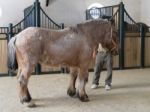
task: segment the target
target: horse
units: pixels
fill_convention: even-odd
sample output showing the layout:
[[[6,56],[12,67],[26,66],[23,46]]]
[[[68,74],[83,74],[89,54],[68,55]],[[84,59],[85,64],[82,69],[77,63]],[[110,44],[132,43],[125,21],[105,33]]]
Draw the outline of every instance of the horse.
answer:
[[[35,27],[31,27],[27,28],[15,36],[11,38],[8,44],[8,68],[13,71],[18,69],[17,78],[19,82],[19,95],[21,103],[29,103],[32,99],[28,89],[28,82],[32,72],[34,68],[37,63],[44,64],[51,66],[67,66],[71,68],[70,77],[70,81],[67,93],[71,97],[76,95],[83,102],[87,101],[89,100],[85,90],[85,86],[88,79],[88,70],[89,64],[92,59],[92,56],[94,49],[97,49],[99,43],[101,43],[103,47],[108,49],[114,55],[118,54],[118,35],[113,22],[109,21],[97,20],[92,20],[80,23],[73,27],[67,27],[64,29],[58,30],[50,29]],[[78,76],[79,83],[76,88],[75,85]]]

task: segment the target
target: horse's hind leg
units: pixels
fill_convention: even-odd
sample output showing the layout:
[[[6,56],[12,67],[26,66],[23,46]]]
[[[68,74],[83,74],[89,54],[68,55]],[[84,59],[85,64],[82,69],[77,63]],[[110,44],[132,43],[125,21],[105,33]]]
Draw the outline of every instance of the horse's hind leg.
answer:
[[[79,80],[77,91],[77,96],[78,96],[80,100],[84,102],[89,101],[88,97],[86,93],[85,88],[86,82],[88,81],[88,77],[89,73],[88,75],[88,69],[86,69],[80,68],[79,77],[78,76]]]
[[[30,102],[32,99],[27,86],[28,86],[28,81],[31,74],[32,68],[31,66],[27,65],[25,67],[21,68],[19,68],[17,78],[18,76],[19,86],[19,94],[21,103],[28,102]]]
[[[72,97],[76,94],[76,90],[75,85],[78,73],[78,69],[76,68],[71,68],[70,71],[70,81],[69,86],[67,92],[68,95]]]

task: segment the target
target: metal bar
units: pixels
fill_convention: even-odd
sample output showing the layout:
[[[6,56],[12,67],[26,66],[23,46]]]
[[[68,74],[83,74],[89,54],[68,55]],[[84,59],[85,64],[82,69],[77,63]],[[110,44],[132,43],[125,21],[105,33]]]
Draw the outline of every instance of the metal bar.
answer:
[[[140,60],[141,64],[141,68],[144,68],[145,62],[144,64],[145,56],[145,35],[144,28],[142,24],[140,24],[140,30],[141,44],[141,55]]]
[[[36,18],[36,27],[40,27],[40,4],[39,0],[36,0],[35,5],[36,16],[35,20]]]
[[[120,69],[123,69],[124,67],[124,39],[125,35],[124,28],[124,6],[123,2],[121,2],[119,8],[119,30],[120,44],[119,57],[119,63]]]
[[[45,15],[45,29],[47,27],[46,20],[47,19]]]
[[[35,26],[37,27],[40,27],[40,21],[41,23],[40,16],[40,4],[39,0],[36,0],[34,4],[35,8],[35,20],[34,18],[35,22]],[[37,74],[41,74],[41,65],[39,64],[37,64],[35,68],[35,73]]]

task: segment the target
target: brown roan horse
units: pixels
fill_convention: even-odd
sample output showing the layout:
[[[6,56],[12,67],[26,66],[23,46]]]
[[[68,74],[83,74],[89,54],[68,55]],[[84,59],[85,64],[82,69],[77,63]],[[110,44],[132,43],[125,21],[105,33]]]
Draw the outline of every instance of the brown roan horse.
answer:
[[[37,63],[44,64],[52,66],[59,66],[57,65],[72,67],[70,74],[71,74],[69,87],[67,92],[69,96],[77,95],[81,101],[88,101],[88,97],[85,90],[85,86],[88,79],[88,70],[89,64],[92,58],[92,53],[97,47],[100,42],[102,46],[110,50],[114,54],[118,54],[118,36],[115,28],[113,23],[109,21],[95,20],[91,20],[93,21],[88,21],[84,23],[78,24],[74,27],[70,27],[60,30],[45,29],[45,28],[30,27],[21,32],[11,39],[8,44],[8,68],[15,71],[18,67],[17,79],[18,78],[20,91],[19,95],[22,103],[26,102],[30,102],[32,98],[31,97],[28,88],[28,81],[32,71]],[[77,76],[79,80],[79,84],[76,88],[75,86]]]

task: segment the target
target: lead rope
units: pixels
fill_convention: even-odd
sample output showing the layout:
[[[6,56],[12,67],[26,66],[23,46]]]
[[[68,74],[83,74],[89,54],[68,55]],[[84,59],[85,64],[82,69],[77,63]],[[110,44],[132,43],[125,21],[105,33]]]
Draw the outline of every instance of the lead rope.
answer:
[[[112,26],[111,28],[111,40],[114,47],[109,51],[111,51],[115,49],[116,48],[116,44],[114,40],[113,39],[112,35],[113,31],[112,30]]]

